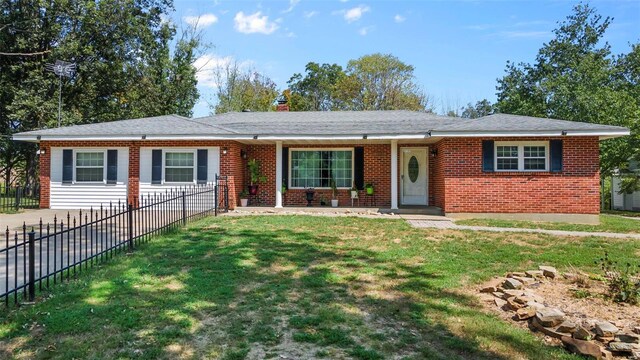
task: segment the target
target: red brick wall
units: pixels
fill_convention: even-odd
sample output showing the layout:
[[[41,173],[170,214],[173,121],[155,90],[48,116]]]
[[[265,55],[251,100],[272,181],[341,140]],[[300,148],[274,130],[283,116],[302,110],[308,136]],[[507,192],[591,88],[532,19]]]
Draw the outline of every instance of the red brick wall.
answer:
[[[563,142],[563,173],[541,172],[492,172],[486,173],[482,171],[482,138],[452,138],[443,140],[439,145],[439,157],[443,163],[436,166],[444,168],[444,199],[437,200],[442,202],[446,213],[466,212],[477,213],[485,212],[502,213],[562,213],[599,214],[599,145],[597,137],[564,137]],[[501,138],[500,141],[547,140],[552,138]],[[436,171],[436,183],[442,182],[438,171]]]
[[[41,152],[39,158],[39,166],[40,172],[39,176],[40,190],[40,208],[44,209],[48,209],[50,206],[50,169],[51,149],[45,144],[40,143],[40,148]]]

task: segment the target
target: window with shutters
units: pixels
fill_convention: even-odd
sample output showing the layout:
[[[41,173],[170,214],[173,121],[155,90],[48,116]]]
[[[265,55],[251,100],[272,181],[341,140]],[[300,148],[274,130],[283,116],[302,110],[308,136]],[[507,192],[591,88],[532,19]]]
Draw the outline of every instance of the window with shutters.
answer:
[[[105,177],[105,151],[95,152],[96,151],[88,152],[78,152],[75,153],[75,178],[76,182],[103,182]]]
[[[543,171],[548,171],[549,167],[549,142],[495,142],[495,171],[524,171],[528,172]]]
[[[179,183],[192,182],[194,181],[195,158],[193,150],[188,152],[165,152],[164,166],[165,176],[165,182]]]
[[[329,188],[331,179],[335,179],[337,188],[351,188],[353,181],[353,175],[354,153],[353,149],[291,149],[289,159],[290,165],[289,188]]]

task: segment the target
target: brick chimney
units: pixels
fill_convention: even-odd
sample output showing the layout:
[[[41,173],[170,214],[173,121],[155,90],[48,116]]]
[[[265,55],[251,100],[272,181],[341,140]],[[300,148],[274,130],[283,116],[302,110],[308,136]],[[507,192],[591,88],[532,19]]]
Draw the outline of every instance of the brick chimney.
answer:
[[[286,112],[290,111],[289,110],[289,106],[287,103],[287,102],[286,98],[282,97],[277,100],[277,104],[276,111],[281,112],[281,111]]]

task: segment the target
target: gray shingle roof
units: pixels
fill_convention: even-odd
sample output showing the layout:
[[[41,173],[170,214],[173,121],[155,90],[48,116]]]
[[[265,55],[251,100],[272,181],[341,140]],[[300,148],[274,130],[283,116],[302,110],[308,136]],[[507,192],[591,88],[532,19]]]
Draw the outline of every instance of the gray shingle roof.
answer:
[[[22,140],[37,136],[46,137],[68,137],[79,138],[84,137],[139,136],[144,135],[151,136],[177,137],[190,135],[197,136],[207,136],[233,137],[317,135],[323,136],[400,135],[415,135],[432,133],[462,134],[500,132],[572,131],[612,133],[623,136],[628,129],[620,127],[569,121],[502,114],[496,114],[477,119],[465,119],[435,115],[430,113],[409,111],[336,111],[329,112],[237,112],[191,119],[176,115],[171,115],[65,127],[32,131],[16,134],[14,138]]]

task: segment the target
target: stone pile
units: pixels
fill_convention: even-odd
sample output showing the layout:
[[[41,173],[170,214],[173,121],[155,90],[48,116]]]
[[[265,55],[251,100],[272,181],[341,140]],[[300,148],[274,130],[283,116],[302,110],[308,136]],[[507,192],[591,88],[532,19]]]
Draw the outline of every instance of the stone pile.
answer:
[[[533,289],[541,282],[552,281],[558,276],[557,270],[550,266],[539,266],[538,270],[532,270],[524,272],[513,272],[508,274],[499,285],[482,288],[480,292],[492,295],[494,304],[503,311],[513,313],[512,319],[516,321],[527,321],[530,329],[560,340],[568,351],[594,359],[609,359],[614,356],[637,360],[640,360],[640,326],[636,326],[632,331],[623,332],[610,322],[594,320],[584,320],[579,323],[572,321],[559,309],[546,306],[544,299],[537,295]]]

